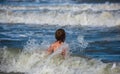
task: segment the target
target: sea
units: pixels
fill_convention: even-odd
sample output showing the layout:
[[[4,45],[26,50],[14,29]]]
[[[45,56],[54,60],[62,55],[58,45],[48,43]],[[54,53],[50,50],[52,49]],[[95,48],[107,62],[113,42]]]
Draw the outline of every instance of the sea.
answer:
[[[0,74],[120,74],[120,1],[116,0],[100,0],[102,1],[94,0],[0,0]],[[68,49],[67,50],[68,54],[67,54],[66,58],[63,58],[60,54],[59,56],[60,51],[57,51],[50,55],[47,55],[47,50],[52,43],[56,41],[55,36],[55,31],[60,28],[61,28],[65,30],[66,34],[65,42],[63,46],[67,45]]]

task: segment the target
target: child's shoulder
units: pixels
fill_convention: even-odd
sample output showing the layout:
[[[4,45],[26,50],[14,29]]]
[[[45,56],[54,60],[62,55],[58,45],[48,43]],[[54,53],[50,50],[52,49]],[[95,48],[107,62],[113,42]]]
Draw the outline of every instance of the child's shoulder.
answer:
[[[56,44],[58,43],[54,42],[50,45],[52,46],[56,46]]]
[[[57,47],[62,45],[64,43],[61,43],[57,41],[51,44],[52,47],[56,47],[57,45]]]

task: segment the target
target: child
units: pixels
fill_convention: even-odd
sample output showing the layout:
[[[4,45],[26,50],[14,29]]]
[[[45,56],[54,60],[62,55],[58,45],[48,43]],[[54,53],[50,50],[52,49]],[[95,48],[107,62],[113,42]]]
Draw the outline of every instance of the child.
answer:
[[[55,32],[55,36],[56,40],[53,44],[49,45],[51,46],[49,47],[47,52],[49,53],[47,54],[51,54],[58,50],[60,50],[60,48],[64,43],[66,35],[64,29],[59,29]],[[62,48],[61,56],[62,54],[65,59],[66,53],[66,49],[68,48]]]

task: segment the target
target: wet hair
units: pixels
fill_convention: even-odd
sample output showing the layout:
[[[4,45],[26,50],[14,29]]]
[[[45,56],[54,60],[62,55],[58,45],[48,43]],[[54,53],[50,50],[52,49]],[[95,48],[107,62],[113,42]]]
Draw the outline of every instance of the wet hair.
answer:
[[[65,40],[66,35],[64,29],[58,29],[55,33],[55,37],[57,41],[64,42]]]

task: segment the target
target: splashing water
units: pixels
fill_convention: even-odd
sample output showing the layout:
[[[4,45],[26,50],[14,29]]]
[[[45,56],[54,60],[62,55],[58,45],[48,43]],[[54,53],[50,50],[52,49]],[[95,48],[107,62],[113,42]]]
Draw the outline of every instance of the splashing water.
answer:
[[[69,56],[69,58],[63,59],[62,56],[58,55],[61,51],[61,48],[65,47],[69,45],[66,44],[62,46],[61,47],[58,51],[56,51],[56,52],[49,56],[47,56],[45,51],[41,51],[41,48],[40,48],[36,51],[37,50],[33,50],[29,52],[27,52],[23,51],[17,54],[18,55],[13,55],[10,51],[6,50],[9,48],[4,47],[2,52],[3,54],[3,58],[0,65],[0,70],[4,72],[22,72],[26,74],[57,74],[55,73],[60,74],[67,74],[65,73],[72,74],[118,74],[120,73],[120,69],[119,64],[115,66],[113,65],[115,64],[111,65],[113,64],[107,63],[102,63],[100,60],[90,59],[78,57]],[[36,49],[35,47],[39,45],[34,41],[36,40],[32,40],[31,39],[32,43],[28,41],[26,46],[25,49],[27,51],[29,51],[29,48],[27,47],[34,47],[31,49]],[[80,39],[84,39],[82,38],[77,38]],[[115,67],[113,69],[113,66]],[[47,44],[46,46],[48,46]],[[31,52],[33,53],[30,53]]]
[[[52,58],[53,58],[57,56],[57,58],[62,58],[59,62],[62,60],[66,59],[66,57],[68,57],[68,51],[69,51],[68,44],[64,43],[60,46],[60,48],[57,49],[53,54],[49,55],[49,57],[45,60],[45,65],[43,67],[41,71],[40,74],[44,74],[44,70],[46,70],[47,67],[50,67],[48,66]],[[61,55],[61,53],[63,49],[67,49],[67,51],[66,51],[66,56],[64,57]],[[63,58],[65,58],[63,59]],[[54,63],[54,62],[53,63]]]
[[[0,71],[7,73],[14,72],[14,73],[18,72],[26,74],[120,74],[120,64],[116,62],[116,59],[119,60],[119,56],[120,52],[119,53],[120,35],[120,31],[119,27],[120,23],[120,4],[106,3],[108,4],[81,4],[51,5],[44,5],[18,6],[0,5],[0,59]],[[69,52],[70,56],[69,56],[65,59],[60,55],[58,54],[62,51],[61,50],[57,51],[51,55],[47,56],[46,51],[54,39],[53,34],[54,36],[54,31],[59,28],[63,28],[66,29],[66,42],[69,43],[69,48],[70,46]],[[102,60],[103,58],[103,61],[105,56],[109,55],[115,57],[108,57],[104,59],[107,60],[114,60],[115,58],[115,62],[111,63],[103,63],[99,58],[97,59],[93,59],[95,58],[90,59],[87,57],[78,57],[77,55],[81,55],[85,55],[83,54],[94,56],[103,54]],[[45,2],[46,0],[35,0],[37,4],[40,1],[41,1]],[[15,47],[21,47],[21,49],[19,48],[13,48]],[[118,55],[118,59],[116,56],[113,55]],[[68,0],[62,0],[64,1],[66,2]],[[62,2],[63,1],[61,0],[58,2]],[[59,0],[54,0],[55,2]],[[64,46],[67,47],[67,44]],[[113,26],[117,26],[117,28],[115,27]],[[74,54],[76,54],[76,55],[75,57]],[[12,24],[15,23],[14,25]]]
[[[80,48],[81,46],[83,50],[84,49],[88,46],[88,43],[85,41],[83,36],[78,36],[78,38],[77,39],[80,44]]]

